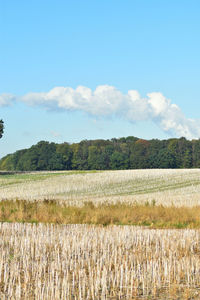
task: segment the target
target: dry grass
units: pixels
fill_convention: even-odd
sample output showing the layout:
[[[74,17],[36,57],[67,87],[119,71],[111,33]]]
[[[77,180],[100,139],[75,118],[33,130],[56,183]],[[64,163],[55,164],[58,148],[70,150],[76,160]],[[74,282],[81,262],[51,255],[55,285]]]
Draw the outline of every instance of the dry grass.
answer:
[[[165,207],[161,205],[156,206],[154,202],[150,204],[148,202],[144,205],[138,205],[137,203],[130,205],[124,203],[110,204],[103,204],[96,206],[91,202],[86,202],[83,207],[61,205],[53,200],[36,201],[32,202],[20,200],[14,201],[0,201],[0,222],[17,222],[46,223],[69,224],[85,224],[108,225],[112,224],[119,225],[137,225],[148,226],[151,228],[200,228],[200,207]]]
[[[103,299],[188,299],[199,299],[200,275],[200,233],[196,230],[151,230],[128,226],[111,226],[105,227],[82,225],[43,225],[11,223],[0,224],[0,247],[1,251],[0,262],[0,300],[13,299],[55,300],[90,299],[94,300]]]

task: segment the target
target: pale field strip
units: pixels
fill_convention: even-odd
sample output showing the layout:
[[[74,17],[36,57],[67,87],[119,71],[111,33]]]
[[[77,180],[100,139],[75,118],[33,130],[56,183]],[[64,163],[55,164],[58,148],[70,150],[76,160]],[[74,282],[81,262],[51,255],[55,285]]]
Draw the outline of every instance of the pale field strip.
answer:
[[[85,201],[91,201],[95,204],[107,202],[110,203],[123,202],[132,203],[136,202],[141,203],[156,201],[156,205],[161,204],[165,206],[173,205],[178,206],[193,206],[200,205],[200,169],[152,169],[150,170],[122,170],[118,171],[80,172],[71,171],[59,172],[42,172],[4,176],[0,176],[0,200],[11,199],[23,199],[32,201],[34,200],[55,199],[61,202],[64,201],[66,204],[82,206]]]
[[[168,299],[161,295],[168,295],[169,299],[177,299],[181,290],[192,291],[198,296],[200,292],[200,230],[152,230],[129,226],[113,226],[105,227],[82,225],[43,225],[12,223],[0,223],[0,299],[34,299],[46,300],[95,299],[133,299],[137,296],[141,299],[149,299],[148,296],[155,296],[151,299]]]

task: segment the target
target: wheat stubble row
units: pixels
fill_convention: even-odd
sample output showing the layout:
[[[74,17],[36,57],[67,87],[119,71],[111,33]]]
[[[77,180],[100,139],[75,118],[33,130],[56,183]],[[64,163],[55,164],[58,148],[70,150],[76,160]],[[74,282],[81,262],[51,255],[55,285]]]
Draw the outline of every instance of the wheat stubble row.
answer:
[[[82,225],[42,225],[11,223],[2,223],[0,227],[0,274],[1,278],[0,289],[0,299],[96,299],[171,299],[176,299],[180,294],[183,300],[192,295],[193,299],[198,299],[200,282],[200,232],[196,230],[152,230],[128,226],[110,226],[106,227]]]
[[[91,201],[95,204],[104,203],[116,203],[121,202],[131,204],[136,201],[139,203],[151,202],[155,200],[157,205],[171,206],[172,204],[176,206],[196,206],[200,205],[200,169],[182,169],[176,170],[170,169],[154,170],[130,170],[108,171],[95,172],[87,171],[81,172],[77,171],[55,172],[49,172],[28,173],[24,175],[0,176],[0,200],[13,200],[17,199],[30,201],[35,200],[54,199],[69,205],[74,205],[79,206],[83,205],[85,201]]]

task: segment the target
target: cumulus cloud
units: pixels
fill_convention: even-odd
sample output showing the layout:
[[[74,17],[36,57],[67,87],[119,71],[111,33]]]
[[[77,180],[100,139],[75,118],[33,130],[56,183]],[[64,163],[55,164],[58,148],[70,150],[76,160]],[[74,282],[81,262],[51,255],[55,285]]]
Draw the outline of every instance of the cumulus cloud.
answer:
[[[154,122],[164,131],[174,136],[184,136],[190,139],[200,137],[200,120],[188,119],[177,105],[173,103],[162,94],[158,92],[148,93],[146,97],[141,97],[137,90],[130,90],[125,94],[112,86],[106,85],[97,86],[97,87],[93,92],[89,87],[79,86],[75,89],[68,87],[56,87],[45,93],[29,93],[23,96],[20,100],[31,105],[40,105],[50,110],[55,109],[81,111],[85,112],[93,116],[109,117],[114,116],[120,117],[131,122],[150,120]],[[4,101],[0,99],[0,103]]]
[[[0,107],[12,105],[10,104],[15,100],[15,96],[12,96],[14,95],[3,93],[5,94],[0,94]]]

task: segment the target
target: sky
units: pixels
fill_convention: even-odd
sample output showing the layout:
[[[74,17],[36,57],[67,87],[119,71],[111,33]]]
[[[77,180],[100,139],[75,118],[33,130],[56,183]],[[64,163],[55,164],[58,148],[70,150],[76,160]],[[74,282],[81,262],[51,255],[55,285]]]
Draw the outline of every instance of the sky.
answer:
[[[200,17],[200,0],[194,0],[87,0],[0,0],[0,118],[4,121],[5,131],[0,143],[0,157],[20,149],[27,148],[42,140],[59,143],[64,142],[78,142],[84,139],[109,139],[113,137],[134,136],[146,139],[164,139],[184,136],[189,139],[200,139],[200,54]]]

